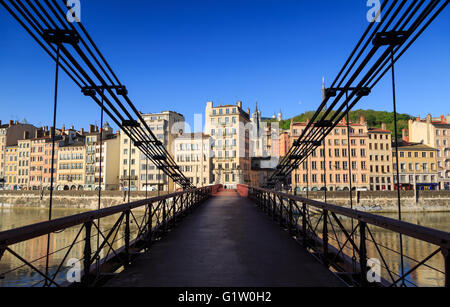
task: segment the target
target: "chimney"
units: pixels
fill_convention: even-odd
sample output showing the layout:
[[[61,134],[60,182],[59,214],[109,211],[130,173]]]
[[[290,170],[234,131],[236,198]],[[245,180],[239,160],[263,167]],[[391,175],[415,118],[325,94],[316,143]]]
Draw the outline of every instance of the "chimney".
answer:
[[[80,130],[80,134],[83,135],[84,135],[84,128],[81,128]]]
[[[416,122],[420,122],[421,120],[420,116],[419,118],[418,116],[416,119]]]
[[[89,133],[93,133],[95,128],[94,129],[94,125],[89,125]]]
[[[14,121],[13,120],[9,120],[9,127],[13,126],[14,125]]]
[[[74,130],[74,126],[73,125],[69,128],[72,130]]]
[[[40,131],[41,130],[37,129],[35,131],[35,137],[36,139],[39,138]]]
[[[242,101],[238,101],[237,104],[238,107],[242,109]]]
[[[387,130],[387,126],[386,123],[382,123],[381,125],[381,129],[383,130]]]
[[[65,131],[65,125],[62,125],[62,127],[61,132],[64,133]]]
[[[360,118],[360,124],[363,125],[365,124],[365,118],[366,117],[362,116]]]

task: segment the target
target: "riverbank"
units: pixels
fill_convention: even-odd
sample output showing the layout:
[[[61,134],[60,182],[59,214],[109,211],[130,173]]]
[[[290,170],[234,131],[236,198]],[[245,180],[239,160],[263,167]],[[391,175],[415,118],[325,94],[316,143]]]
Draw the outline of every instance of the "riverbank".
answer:
[[[98,208],[98,191],[54,191],[53,196],[53,208],[81,209],[86,210],[94,210]],[[24,207],[45,208],[49,206],[50,192],[45,190],[42,196],[40,191],[0,191],[0,207]],[[126,193],[122,191],[102,191],[101,196],[101,207],[105,208],[119,205],[127,202],[128,198]],[[131,192],[130,197],[131,202],[145,199],[146,196],[146,192]],[[157,196],[158,192],[153,191],[148,193],[149,198]],[[167,193],[165,192],[161,192],[161,196]]]
[[[401,191],[401,202],[402,212],[416,213],[425,212],[450,212],[450,191]],[[398,212],[398,191],[369,191],[365,192],[352,192],[353,208],[360,211],[375,213],[394,213]],[[346,192],[327,192],[327,203],[338,205],[346,207],[350,207],[350,196],[348,191]],[[324,192],[310,192],[308,198],[324,202],[325,198]],[[301,194],[301,196],[306,197],[306,194]]]
[[[450,212],[450,191],[407,191],[401,193],[401,204],[403,212]],[[387,191],[385,192],[352,192],[353,207],[358,210],[366,212],[379,213],[396,213],[398,208],[396,191]],[[60,208],[94,210],[98,208],[98,191],[55,191],[53,197],[53,208]],[[44,208],[48,207],[49,201],[49,191],[45,191],[43,196],[39,191],[0,191],[0,207],[29,207]],[[103,191],[101,204],[102,208],[110,207],[122,204],[127,202],[127,195],[122,191]],[[327,192],[327,203],[350,207],[349,192]],[[143,192],[131,192],[130,201],[136,201],[144,199],[147,193]],[[310,192],[309,198],[323,202],[325,198],[324,192]],[[148,192],[148,198],[157,196],[157,192]],[[300,194],[301,196],[306,197],[306,194]]]

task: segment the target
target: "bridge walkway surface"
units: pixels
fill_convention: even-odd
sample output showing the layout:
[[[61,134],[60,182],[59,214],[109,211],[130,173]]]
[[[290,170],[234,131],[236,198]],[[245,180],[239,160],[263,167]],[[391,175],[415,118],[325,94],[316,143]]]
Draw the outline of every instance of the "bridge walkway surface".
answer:
[[[240,197],[235,190],[223,190],[195,210],[188,216],[162,240],[155,243],[148,253],[144,253],[134,261],[131,265],[108,282],[105,286],[120,287],[317,287],[330,287],[345,286],[341,281],[291,238],[275,223],[255,206],[249,199]]]

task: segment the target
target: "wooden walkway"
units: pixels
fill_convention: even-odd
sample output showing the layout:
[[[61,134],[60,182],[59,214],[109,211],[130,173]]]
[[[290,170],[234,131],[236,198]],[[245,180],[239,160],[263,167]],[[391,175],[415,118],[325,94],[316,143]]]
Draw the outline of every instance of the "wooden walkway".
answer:
[[[188,216],[162,240],[154,244],[149,253],[142,255],[125,270],[112,279],[106,286],[121,287],[272,287],[334,287],[343,286],[342,282],[292,239],[275,223],[246,198],[241,198],[235,191],[225,190],[208,201]]]

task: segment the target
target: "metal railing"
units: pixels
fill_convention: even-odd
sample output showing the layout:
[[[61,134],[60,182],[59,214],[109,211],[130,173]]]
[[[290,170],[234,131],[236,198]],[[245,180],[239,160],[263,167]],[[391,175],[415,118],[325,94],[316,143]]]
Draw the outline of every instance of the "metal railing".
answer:
[[[128,266],[143,250],[150,248],[152,242],[159,240],[188,213],[210,197],[219,190],[220,184],[171,194],[138,201],[94,211],[74,215],[6,231],[0,233],[0,265],[6,253],[20,261],[21,265],[0,274],[0,278],[7,280],[9,274],[26,267],[35,275],[39,275],[39,280],[30,286],[100,286],[119,268]],[[53,239],[64,232],[70,230],[75,235],[70,238],[70,243],[62,248],[54,248],[50,251],[51,255],[59,254],[58,263],[54,263],[48,274],[36,264],[48,255],[41,255],[32,259],[27,259],[32,252],[26,248],[21,248],[20,244],[34,240],[38,240],[50,234]],[[82,243],[81,259],[79,259],[80,281],[75,283],[68,282],[65,263],[74,253],[74,247]],[[109,218],[110,227],[101,227],[100,223]]]
[[[450,245],[450,233],[437,230],[385,217],[308,199],[299,196],[258,188],[248,187],[248,197],[256,203],[258,207],[270,216],[284,228],[327,267],[331,269],[350,285],[355,286],[385,286],[389,287],[408,286],[417,286],[409,277],[420,269],[425,269],[433,272],[434,285],[449,287],[450,283],[450,259],[449,255]],[[386,240],[386,235],[393,236],[403,236],[413,241],[413,246],[419,246],[423,254],[419,259],[407,253],[400,254],[392,239]],[[368,265],[369,259],[380,259],[380,282],[369,284],[367,276],[374,272]],[[398,260],[401,255],[409,263],[407,269],[402,272],[398,267]],[[237,189],[247,189],[247,186],[241,186]],[[394,261],[388,261],[390,256]]]

